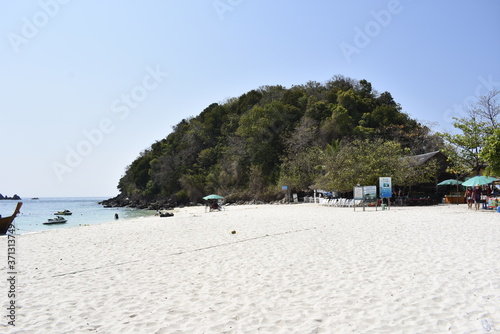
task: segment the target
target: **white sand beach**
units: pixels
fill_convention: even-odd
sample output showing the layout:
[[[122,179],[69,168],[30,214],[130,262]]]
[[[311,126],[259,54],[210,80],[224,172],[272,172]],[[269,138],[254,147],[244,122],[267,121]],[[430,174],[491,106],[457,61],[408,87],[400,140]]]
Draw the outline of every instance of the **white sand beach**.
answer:
[[[11,333],[283,333],[500,333],[500,213],[468,211],[465,205],[442,205],[431,207],[394,207],[384,210],[326,207],[316,204],[231,206],[221,212],[205,212],[205,207],[192,207],[176,210],[174,218],[153,217],[16,236],[16,327],[7,325],[8,287],[7,256],[2,256],[2,275],[0,289],[2,308],[0,332]],[[0,238],[0,250],[7,255],[7,240],[5,236]]]

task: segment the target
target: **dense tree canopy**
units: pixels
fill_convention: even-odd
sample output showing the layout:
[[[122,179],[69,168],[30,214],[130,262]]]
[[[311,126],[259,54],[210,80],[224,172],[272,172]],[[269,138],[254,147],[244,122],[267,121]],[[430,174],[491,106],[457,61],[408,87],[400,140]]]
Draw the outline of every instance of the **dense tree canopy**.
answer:
[[[324,168],[325,172],[318,180],[318,186],[324,189],[334,189],[342,192],[351,191],[356,184],[365,185],[378,184],[378,178],[381,176],[389,176],[394,177],[401,169],[401,164],[402,158],[401,146],[398,142],[390,141],[385,141],[379,138],[372,140],[367,139],[363,140],[358,139],[351,142],[343,142],[338,149],[326,156]]]
[[[487,174],[492,175],[500,175],[500,129],[495,129],[491,135],[486,138],[485,142],[485,146],[481,152],[481,156],[484,160],[488,162],[486,170]]]
[[[425,126],[410,118],[394,100],[389,92],[377,93],[365,79],[359,81],[336,75],[324,84],[313,82],[287,88],[280,86],[264,86],[222,103],[212,103],[196,117],[182,120],[165,139],[158,141],[142,153],[127,169],[118,186],[121,194],[129,197],[153,199],[169,199],[175,203],[199,201],[205,194],[216,193],[236,199],[256,199],[269,200],[282,198],[281,185],[287,185],[296,191],[305,190],[314,185],[328,186],[334,190],[352,189],[352,185],[361,182],[374,183],[374,174],[395,175],[401,156],[423,153],[440,149],[443,142]],[[350,170],[346,164],[356,162],[360,170]],[[368,169],[372,171],[371,176],[364,172]],[[342,166],[342,174],[337,166]]]
[[[500,95],[500,91],[495,89],[482,96],[480,96],[477,103],[469,109],[467,117],[455,118],[454,126],[458,131],[458,133],[449,133],[449,132],[438,134],[445,140],[447,144],[443,150],[449,158],[450,164],[449,171],[455,174],[459,177],[471,174],[478,175],[482,173],[493,175],[500,175],[500,104],[499,100]]]
[[[461,176],[466,175],[472,172],[476,175],[479,175],[481,170],[485,168],[486,164],[484,160],[480,157],[480,153],[485,144],[486,134],[484,131],[485,123],[483,122],[479,122],[474,118],[455,118],[454,127],[460,130],[461,133],[454,134],[446,133],[442,133],[441,135],[449,145],[443,150],[451,160],[450,171]]]

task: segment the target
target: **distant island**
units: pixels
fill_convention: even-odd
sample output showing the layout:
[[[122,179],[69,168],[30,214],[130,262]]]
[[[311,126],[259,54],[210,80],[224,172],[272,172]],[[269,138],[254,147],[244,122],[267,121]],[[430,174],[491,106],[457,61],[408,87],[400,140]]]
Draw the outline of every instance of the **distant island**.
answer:
[[[0,195],[0,200],[21,200],[20,196],[19,196],[16,194],[15,193],[12,197],[4,196],[1,194]]]

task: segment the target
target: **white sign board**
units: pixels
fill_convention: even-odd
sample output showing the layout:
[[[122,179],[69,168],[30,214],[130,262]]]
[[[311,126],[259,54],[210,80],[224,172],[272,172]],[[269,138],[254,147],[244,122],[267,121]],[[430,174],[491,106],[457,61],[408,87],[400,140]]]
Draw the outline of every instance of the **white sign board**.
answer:
[[[361,200],[363,199],[363,187],[354,187],[354,199]]]

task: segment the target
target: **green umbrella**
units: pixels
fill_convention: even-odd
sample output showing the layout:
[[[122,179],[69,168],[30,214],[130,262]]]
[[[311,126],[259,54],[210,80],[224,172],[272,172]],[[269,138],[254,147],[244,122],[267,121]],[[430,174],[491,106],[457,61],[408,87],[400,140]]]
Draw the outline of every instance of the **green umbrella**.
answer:
[[[438,186],[447,185],[456,185],[457,191],[458,193],[459,191],[459,185],[462,184],[463,181],[461,181],[454,179],[447,179],[437,184]],[[458,202],[457,203],[458,205]]]
[[[224,197],[219,195],[213,194],[203,197],[204,200],[213,200],[224,199]]]
[[[484,185],[489,184],[497,180],[497,179],[493,177],[485,176],[477,175],[479,176],[475,176],[462,183],[463,186],[467,186],[467,187],[471,186],[480,185]]]
[[[451,185],[462,184],[463,182],[464,181],[460,181],[455,179],[448,179],[446,180],[445,180],[437,184],[438,186],[445,185]]]

